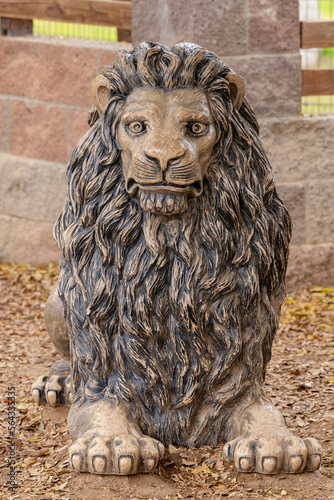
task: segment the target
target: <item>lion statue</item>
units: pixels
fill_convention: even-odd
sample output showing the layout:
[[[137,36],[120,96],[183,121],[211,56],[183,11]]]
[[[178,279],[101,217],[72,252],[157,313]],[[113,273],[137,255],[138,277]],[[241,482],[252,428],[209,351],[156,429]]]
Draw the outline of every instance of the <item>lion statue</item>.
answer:
[[[225,442],[224,452],[240,471],[270,474],[318,469],[321,459],[321,447],[314,438],[302,440],[288,432],[281,415],[267,397],[264,388],[264,377],[284,295],[291,222],[286,209],[276,192],[272,171],[258,136],[258,125],[253,111],[245,96],[245,83],[213,53],[193,44],[180,43],[170,49],[157,43],[143,43],[129,53],[121,50],[114,65],[106,67],[93,84],[94,106],[89,117],[91,128],[75,148],[68,167],[68,192],[66,202],[55,228],[55,236],[62,253],[59,281],[46,306],[46,322],[49,333],[64,361],[55,362],[49,377],[40,377],[33,386],[33,400],[50,404],[71,403],[68,421],[71,438],[70,461],[74,470],[102,474],[130,474],[153,471],[169,442],[184,446],[216,445]]]

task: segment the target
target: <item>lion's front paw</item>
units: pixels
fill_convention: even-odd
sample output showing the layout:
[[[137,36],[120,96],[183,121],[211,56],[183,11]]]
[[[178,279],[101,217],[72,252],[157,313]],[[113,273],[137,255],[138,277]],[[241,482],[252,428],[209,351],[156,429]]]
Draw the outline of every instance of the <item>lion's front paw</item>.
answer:
[[[54,375],[52,376],[40,376],[32,386],[32,398],[35,403],[40,404],[44,404],[46,403],[52,406],[55,406],[59,404],[72,404],[73,400],[73,396],[71,392],[71,383],[70,376]]]
[[[113,437],[92,431],[88,431],[71,446],[69,451],[71,467],[79,472],[89,472],[97,474],[113,474],[124,475],[135,474],[139,472],[149,473],[154,470],[159,460],[164,455],[164,446],[158,441],[149,437],[145,436],[137,438],[130,435],[117,435]]]
[[[254,471],[265,474],[276,474],[281,472],[292,473],[299,473],[305,470],[310,471],[315,471],[320,467],[322,452],[320,444],[314,438],[307,438],[303,441],[301,438],[293,436],[283,437],[272,435],[264,435],[258,439],[246,438],[238,438],[225,444],[224,449],[224,453],[228,460],[234,463],[237,469],[242,472],[250,472]]]

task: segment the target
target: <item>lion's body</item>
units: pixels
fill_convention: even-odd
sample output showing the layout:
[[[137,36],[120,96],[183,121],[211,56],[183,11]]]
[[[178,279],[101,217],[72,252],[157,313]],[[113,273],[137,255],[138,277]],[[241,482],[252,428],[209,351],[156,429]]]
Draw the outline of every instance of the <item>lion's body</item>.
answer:
[[[132,414],[144,433],[162,441],[188,445],[215,444],[224,439],[224,428],[234,404],[249,393],[254,399],[263,397],[262,390],[265,367],[270,358],[272,341],[278,325],[280,307],[284,296],[284,283],[290,234],[290,219],[275,190],[272,172],[258,137],[256,120],[246,99],[239,111],[232,108],[224,78],[230,70],[212,54],[184,45],[170,50],[158,48],[149,74],[146,69],[148,48],[119,58],[114,69],[108,67],[105,73],[115,94],[107,110],[74,150],[68,171],[69,187],[67,201],[56,227],[56,237],[63,254],[59,288],[71,339],[72,379],[77,404],[116,397],[130,404]],[[207,90],[219,138],[206,172],[201,197],[190,200],[186,212],[172,216],[147,212],[126,189],[120,155],[117,148],[117,128],[126,96],[139,84],[171,88],[186,86],[191,69],[193,75],[190,87],[197,85]]]

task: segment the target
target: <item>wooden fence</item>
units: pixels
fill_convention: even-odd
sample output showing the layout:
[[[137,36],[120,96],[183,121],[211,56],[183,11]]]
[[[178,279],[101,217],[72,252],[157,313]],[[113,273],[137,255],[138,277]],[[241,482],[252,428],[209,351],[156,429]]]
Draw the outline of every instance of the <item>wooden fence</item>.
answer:
[[[27,30],[32,30],[32,19],[37,19],[118,27],[119,40],[131,41],[131,0],[116,0],[112,1],[100,0],[42,0],[38,1],[24,0],[9,0],[0,2],[0,13],[2,25],[2,34],[26,34]],[[301,49],[313,48],[334,47],[334,20],[332,21],[325,21],[301,22]],[[334,69],[302,70],[302,95],[306,96],[319,95],[334,95]]]
[[[301,22],[301,48],[304,49],[317,48],[334,47],[334,20],[328,21],[307,21]],[[302,70],[302,95],[305,96],[334,95],[334,69],[314,69],[310,70]]]
[[[0,1],[0,14],[2,21],[2,34],[20,34],[20,27],[22,31],[22,34],[26,34],[27,27],[32,30],[32,24],[31,20],[35,19],[96,25],[116,27],[118,30],[119,39],[126,41],[130,41],[131,19],[131,0],[116,0],[112,1],[100,0],[39,0],[34,1],[28,0],[8,0],[6,1]],[[16,20],[22,20],[21,24]]]

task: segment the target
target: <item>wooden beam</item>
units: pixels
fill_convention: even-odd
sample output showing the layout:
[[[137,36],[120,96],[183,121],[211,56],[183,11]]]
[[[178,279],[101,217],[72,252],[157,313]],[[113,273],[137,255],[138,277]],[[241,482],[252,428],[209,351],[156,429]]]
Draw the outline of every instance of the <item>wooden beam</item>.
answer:
[[[302,95],[306,96],[321,95],[334,95],[334,69],[318,69],[314,70],[302,70]]]
[[[38,19],[65,22],[111,26],[127,30],[131,30],[131,2],[125,1],[87,0],[44,0],[40,1],[22,0],[9,0],[5,1],[0,1],[0,16],[9,18],[32,19]]]
[[[301,22],[301,49],[315,48],[334,47],[334,20],[329,20],[327,21],[305,21]]]
[[[4,17],[1,17],[0,30],[1,36],[18,36],[33,35],[33,24],[32,20],[24,19],[16,19],[18,18],[13,19]]]
[[[132,33],[130,29],[126,29],[118,28],[117,31],[117,38],[118,42],[126,42],[131,43],[132,41]],[[130,2],[133,0],[122,0],[125,1]]]

